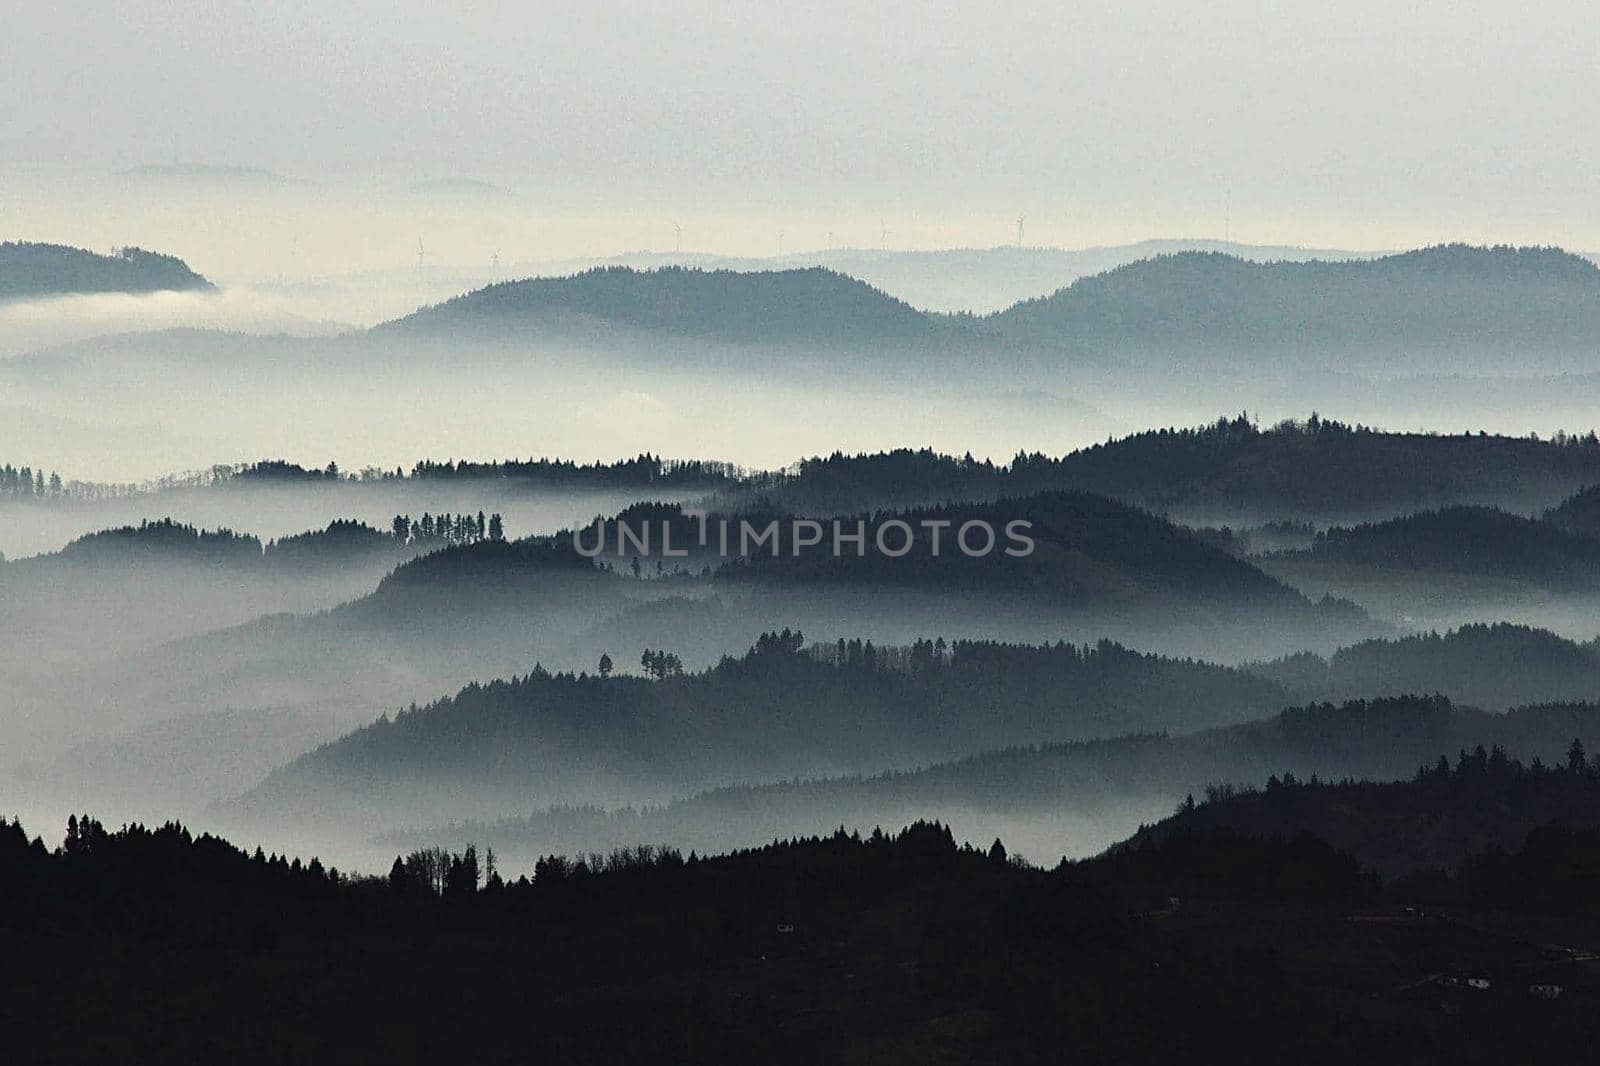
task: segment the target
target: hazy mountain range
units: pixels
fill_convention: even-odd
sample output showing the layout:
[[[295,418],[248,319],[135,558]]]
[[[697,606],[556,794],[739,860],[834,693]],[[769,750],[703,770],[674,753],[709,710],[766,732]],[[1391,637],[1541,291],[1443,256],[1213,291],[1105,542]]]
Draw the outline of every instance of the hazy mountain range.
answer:
[[[866,341],[905,346],[929,343],[940,325],[943,345],[994,345],[1031,352],[1036,348],[1075,360],[1157,361],[1173,352],[1224,364],[1322,365],[1334,352],[1363,365],[1391,365],[1402,354],[1407,366],[1445,373],[1492,366],[1494,360],[1530,348],[1547,360],[1592,355],[1600,341],[1600,266],[1557,249],[1476,248],[1452,244],[1369,260],[1255,263],[1212,251],[1158,255],[1074,282],[1050,296],[1019,303],[979,320],[928,316],[888,294],[823,268],[752,274],[667,267],[646,272],[616,267],[497,285],[406,317],[400,325],[414,332],[491,331],[529,339],[577,330],[586,319],[618,329],[699,336],[711,340],[781,345],[800,340],[844,345]]]
[[[1192,251],[1217,252],[1259,262],[1318,260],[1337,261],[1375,257],[1384,253],[1243,243],[1204,239],[1153,239],[1122,245],[1074,249],[1024,246],[931,250],[849,248],[791,253],[772,257],[736,257],[704,253],[640,251],[597,260],[521,261],[510,266],[513,271],[552,278],[598,267],[628,267],[643,271],[676,265],[708,271],[781,271],[820,267],[858,279],[927,312],[990,314],[1023,300],[1049,294],[1082,278],[1155,256]]]

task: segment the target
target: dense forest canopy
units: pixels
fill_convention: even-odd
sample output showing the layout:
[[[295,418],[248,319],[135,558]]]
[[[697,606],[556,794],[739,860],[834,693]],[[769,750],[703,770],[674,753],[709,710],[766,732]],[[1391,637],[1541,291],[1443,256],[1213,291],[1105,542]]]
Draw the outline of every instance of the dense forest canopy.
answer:
[[[300,1057],[361,1058],[379,1046],[397,1060],[448,1058],[470,1031],[475,1061],[524,1062],[531,1042],[565,1062],[795,1062],[898,1058],[1006,1062],[1054,1062],[1063,1046],[1101,1061],[1159,1063],[1186,1056],[1323,1063],[1441,1056],[1460,1063],[1515,1060],[1537,1019],[1542,1046],[1577,1058],[1598,1038],[1579,944],[1595,911],[1590,879],[1600,868],[1600,833],[1553,825],[1536,828],[1516,850],[1476,850],[1448,871],[1385,881],[1337,846],[1312,835],[1260,836],[1201,822],[1208,803],[1179,816],[1180,824],[1094,859],[1045,870],[1009,860],[1005,844],[958,845],[947,826],[921,820],[893,832],[809,834],[707,858],[665,846],[541,858],[531,870],[501,870],[493,851],[421,849],[396,856],[386,877],[356,876],[169,825],[108,830],[95,817],[73,817],[60,847],[29,839],[19,822],[0,821],[0,923],[10,947],[1,966],[20,979],[0,1009],[17,1053],[44,1059],[122,1057],[251,1062]],[[1419,779],[1418,789],[1465,793],[1455,779],[1491,775],[1491,757]],[[174,1001],[230,1024],[161,1026]],[[1279,783],[1268,794],[1279,801],[1304,789]],[[1547,943],[1517,933],[1535,921]]]

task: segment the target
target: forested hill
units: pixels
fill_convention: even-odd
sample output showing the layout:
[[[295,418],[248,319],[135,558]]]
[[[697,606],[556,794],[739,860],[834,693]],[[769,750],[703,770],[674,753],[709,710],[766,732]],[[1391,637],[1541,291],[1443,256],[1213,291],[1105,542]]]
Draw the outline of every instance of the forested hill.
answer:
[[[1600,268],[1590,261],[1554,248],[1474,247],[1453,243],[1375,259],[1338,262],[1251,262],[1216,253],[1189,252],[1143,260],[1078,282],[1048,297],[1023,302],[987,320],[1003,337],[1029,339],[1083,353],[1134,356],[1188,349],[1230,356],[1272,351],[1275,364],[1322,360],[1335,351],[1373,360],[1395,351],[1429,355],[1446,361],[1438,368],[1447,371],[1461,355],[1478,352],[1593,352],[1600,348]]]
[[[129,247],[105,255],[69,246],[38,243],[0,242],[0,302],[58,295],[114,292],[139,293],[168,290],[210,290],[214,286],[176,257]]]
[[[1600,440],[1591,434],[1544,440],[1473,433],[1449,434],[1387,432],[1313,416],[1263,429],[1241,416],[1197,428],[1152,430],[1081,450],[1061,460],[1068,477],[1083,489],[1109,494],[1163,511],[1332,519],[1345,515],[1384,517],[1453,504],[1484,504],[1522,511],[1555,504],[1583,488],[1600,483]]]
[[[797,543],[805,519],[772,511],[706,515],[703,547],[699,519],[676,504],[636,504],[596,528],[430,555],[397,570],[379,589],[380,595],[414,592],[450,596],[463,590],[503,599],[535,575],[625,571],[639,561],[643,578],[667,576],[677,585],[629,582],[629,598],[682,593],[709,575],[718,590],[797,593],[812,589],[838,594],[893,589],[959,599],[976,591],[1063,610],[1116,605],[1214,609],[1248,607],[1302,614],[1313,610],[1308,600],[1250,564],[1202,541],[1189,531],[1139,509],[1086,493],[1050,492],[1015,499],[865,513],[817,523],[818,539]],[[1360,610],[1345,604],[1325,616],[1372,632]],[[622,523],[649,547],[641,551],[618,536]],[[843,535],[864,534],[860,546],[842,541],[837,554],[833,543],[835,528]],[[600,551],[591,561],[574,548],[573,537],[588,551]],[[961,540],[960,529],[976,522],[980,531]],[[667,543],[683,558],[662,556]]]
[[[1194,729],[1271,714],[1286,704],[1277,684],[1226,667],[1138,654],[1114,644],[1025,647],[986,643],[926,641],[907,648],[875,648],[870,641],[839,642],[801,650],[799,633],[764,636],[749,653],[700,673],[684,673],[675,656],[660,652],[641,659],[649,677],[533,674],[464,689],[454,697],[380,721],[290,763],[247,797],[241,809],[272,815],[297,805],[327,803],[321,810],[412,809],[438,817],[444,803],[459,814],[526,808],[542,798],[588,795],[603,778],[616,778],[633,794],[679,794],[735,780],[761,780],[905,766],[1008,745],[1166,729]]]
[[[941,455],[928,450],[818,457],[801,462],[794,471],[755,477],[722,491],[726,507],[753,500],[797,513],[827,514],[966,499],[989,499],[1063,489],[1093,492],[1160,512],[1232,522],[1298,518],[1339,522],[1387,517],[1450,505],[1481,503],[1526,513],[1555,505],[1583,489],[1600,484],[1600,441],[1593,434],[1544,440],[1489,435],[1396,433],[1316,417],[1264,427],[1241,415],[1198,427],[1152,430],[1094,445],[1059,457],[1021,453],[1009,464]]]
[[[1141,834],[1129,845],[1136,847],[1145,838],[1161,839],[1177,832],[1224,827],[1248,835],[1289,837],[1310,832],[1389,876],[1430,866],[1453,868],[1473,853],[1492,847],[1510,851],[1521,847],[1531,831],[1553,821],[1580,828],[1600,825],[1600,761],[1589,759],[1581,741],[1574,741],[1565,757],[1551,762],[1518,759],[1499,746],[1479,746],[1440,757],[1403,782],[1311,781],[1273,776],[1263,788],[1227,789]]]
[[[560,278],[535,278],[496,284],[421,310],[377,329],[425,335],[433,333],[480,333],[501,337],[522,338],[613,330],[748,344],[827,343],[910,343],[930,339],[945,327],[907,304],[852,278],[821,268],[753,273],[673,267],[644,271],[611,266]]]

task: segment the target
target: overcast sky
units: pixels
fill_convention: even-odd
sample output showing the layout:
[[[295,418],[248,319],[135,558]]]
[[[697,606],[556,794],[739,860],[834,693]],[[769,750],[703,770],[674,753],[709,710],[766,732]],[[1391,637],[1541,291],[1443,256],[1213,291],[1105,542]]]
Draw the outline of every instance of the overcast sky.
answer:
[[[0,42],[0,171],[15,188],[40,175],[97,174],[174,161],[251,166],[322,184],[474,176],[515,190],[524,205],[575,219],[691,217],[714,251],[769,253],[787,223],[790,249],[824,242],[876,244],[883,224],[905,245],[1002,244],[1025,212],[1032,241],[1070,246],[1156,235],[1230,235],[1247,240],[1375,248],[1455,237],[1600,247],[1600,21],[1583,4],[1173,3],[934,4],[502,3],[356,3],[168,3],[10,4]],[[561,229],[552,254],[602,253],[670,239],[635,220],[584,245],[604,224]],[[0,198],[6,236],[20,224]],[[55,217],[25,196],[34,222]]]

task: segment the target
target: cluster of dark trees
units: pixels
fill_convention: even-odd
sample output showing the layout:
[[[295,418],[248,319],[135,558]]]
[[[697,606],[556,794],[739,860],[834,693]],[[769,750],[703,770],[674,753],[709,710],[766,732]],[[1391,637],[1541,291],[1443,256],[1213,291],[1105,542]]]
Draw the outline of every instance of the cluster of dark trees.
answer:
[[[41,499],[62,497],[65,491],[62,480],[57,473],[51,472],[47,478],[42,469],[36,470],[26,465],[19,467],[6,463],[0,470],[0,498]]]
[[[437,516],[425,512],[418,521],[407,515],[396,514],[391,523],[391,533],[395,540],[407,544],[430,544],[453,545],[472,544],[486,540],[501,541],[505,539],[503,520],[499,512],[486,517],[481,509],[475,517],[470,514],[441,514]]]
[[[471,895],[479,891],[481,879],[487,878],[487,887],[492,890],[501,885],[492,847],[487,853],[481,868],[475,845],[468,845],[462,853],[453,853],[441,847],[418,849],[405,856],[397,856],[388,876],[388,885],[397,894],[411,896],[432,896],[453,899]]]
[[[682,660],[677,654],[662,650],[654,650],[647,648],[641,653],[640,664],[646,675],[658,681],[683,675],[684,670]],[[609,676],[610,670],[605,664],[609,662],[608,657],[602,656],[601,676]]]

